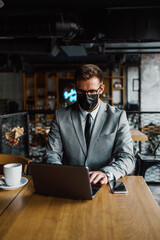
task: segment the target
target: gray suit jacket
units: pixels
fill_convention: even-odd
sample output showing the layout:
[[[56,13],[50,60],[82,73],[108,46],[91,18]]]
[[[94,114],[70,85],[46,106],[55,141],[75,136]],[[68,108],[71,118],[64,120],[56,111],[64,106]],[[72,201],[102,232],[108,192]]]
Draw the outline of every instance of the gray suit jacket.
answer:
[[[81,124],[80,117],[79,108],[77,102],[69,107],[63,108],[57,110],[49,133],[48,140],[46,148],[46,152],[44,156],[44,160],[48,163],[62,164],[64,159],[66,164],[71,165],[88,166],[89,170],[93,170],[110,171],[115,177],[117,179],[123,176],[131,173],[134,167],[134,159],[132,141],[130,134],[128,123],[125,112],[109,105],[110,104],[103,103],[100,99],[100,107],[98,113],[96,117],[95,122],[93,129],[89,147],[88,152],[87,151],[85,139]]]

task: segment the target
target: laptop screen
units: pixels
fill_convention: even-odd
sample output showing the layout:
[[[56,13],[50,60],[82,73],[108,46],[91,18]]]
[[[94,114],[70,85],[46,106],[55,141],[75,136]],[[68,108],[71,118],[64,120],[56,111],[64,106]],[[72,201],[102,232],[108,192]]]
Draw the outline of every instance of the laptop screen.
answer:
[[[57,197],[76,199],[82,199],[89,200],[93,198],[93,192],[94,193],[98,192],[98,190],[102,187],[100,186],[94,186],[94,189],[92,194],[92,187],[90,183],[89,173],[87,168],[86,167],[76,166],[70,166],[53,164],[39,163],[35,163],[33,162],[29,164],[29,169],[30,169],[34,184],[36,194],[37,193]]]

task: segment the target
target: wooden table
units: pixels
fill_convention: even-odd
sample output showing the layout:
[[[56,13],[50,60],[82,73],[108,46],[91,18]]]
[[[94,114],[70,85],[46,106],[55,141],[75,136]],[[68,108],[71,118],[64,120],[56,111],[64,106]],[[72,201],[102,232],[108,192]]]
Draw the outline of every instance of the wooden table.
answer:
[[[146,135],[139,130],[137,129],[131,129],[130,132],[131,132],[131,136],[134,142],[135,141],[148,141],[148,139],[147,135]]]
[[[100,191],[94,199],[86,201],[63,199],[39,195],[35,194],[32,180],[24,187],[21,190],[11,202],[8,206],[2,213],[0,217],[0,240],[26,240],[30,239],[35,240],[107,240],[133,240],[142,239],[159,240],[160,234],[160,209],[153,197],[146,184],[141,176],[127,176],[121,179],[125,184],[128,190],[128,194],[112,194],[109,189],[108,185],[104,185]],[[7,199],[5,195],[4,202]],[[10,192],[8,192],[8,196],[10,196]],[[3,198],[2,193],[0,198]]]
[[[1,215],[5,210],[12,202],[16,197],[22,190],[25,186],[23,186],[15,190],[9,191],[5,191],[1,189],[0,190],[0,217]],[[27,177],[29,181],[31,180],[31,176],[24,176]],[[2,176],[4,175],[0,175],[0,179]]]

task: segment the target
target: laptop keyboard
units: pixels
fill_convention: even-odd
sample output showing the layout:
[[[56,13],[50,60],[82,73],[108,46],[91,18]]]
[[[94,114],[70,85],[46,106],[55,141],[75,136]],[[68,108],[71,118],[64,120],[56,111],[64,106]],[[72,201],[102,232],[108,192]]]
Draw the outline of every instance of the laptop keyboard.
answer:
[[[92,187],[92,196],[93,196],[100,190],[101,186],[102,185],[91,185]]]

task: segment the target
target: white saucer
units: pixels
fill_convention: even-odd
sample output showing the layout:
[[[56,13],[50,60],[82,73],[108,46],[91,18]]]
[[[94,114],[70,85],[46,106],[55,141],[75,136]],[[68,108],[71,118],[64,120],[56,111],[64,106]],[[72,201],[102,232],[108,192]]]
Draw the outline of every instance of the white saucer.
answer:
[[[0,184],[0,188],[4,190],[14,190],[25,185],[28,181],[28,179],[24,177],[22,177],[19,185],[15,186],[8,186],[4,181],[1,186]],[[2,179],[3,181],[4,179],[4,177],[2,177],[0,180]]]

